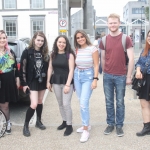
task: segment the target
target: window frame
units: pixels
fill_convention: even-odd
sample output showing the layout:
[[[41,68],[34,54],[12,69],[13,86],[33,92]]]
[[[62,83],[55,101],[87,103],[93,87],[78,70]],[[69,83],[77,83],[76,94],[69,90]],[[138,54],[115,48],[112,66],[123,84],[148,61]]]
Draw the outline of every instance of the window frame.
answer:
[[[30,16],[31,30],[31,36],[32,38],[34,34],[33,31],[34,31],[33,28],[33,22],[36,21],[42,21],[43,23],[43,32],[42,30],[36,30],[38,31],[42,31],[44,34],[45,32],[45,15],[37,15],[35,16]]]
[[[4,10],[13,9],[17,9],[17,0],[14,0],[15,4],[15,7],[13,8],[5,8],[6,0],[3,0],[3,8]]]
[[[17,38],[18,36],[18,18],[17,20],[18,16],[2,16],[3,18],[3,27],[6,33],[7,33],[7,37],[10,38]],[[13,36],[8,35],[8,31],[6,29],[6,23],[9,22],[11,22],[9,21],[15,22],[16,27],[15,25],[16,29],[16,32],[15,30],[16,34],[17,35]],[[12,31],[13,33],[13,30]],[[9,30],[9,32],[10,32],[10,31]]]
[[[30,9],[45,9],[45,0],[41,0],[43,1],[43,7],[39,8],[35,7],[34,8],[32,4],[33,0],[30,0]]]

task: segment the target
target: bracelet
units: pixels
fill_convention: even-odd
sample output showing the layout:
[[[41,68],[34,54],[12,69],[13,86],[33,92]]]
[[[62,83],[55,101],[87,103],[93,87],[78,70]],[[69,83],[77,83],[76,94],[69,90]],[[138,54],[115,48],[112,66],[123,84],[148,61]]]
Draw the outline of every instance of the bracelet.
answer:
[[[93,77],[93,81],[95,79],[99,80],[99,78],[97,77]]]
[[[70,87],[69,85],[65,85],[65,86]]]

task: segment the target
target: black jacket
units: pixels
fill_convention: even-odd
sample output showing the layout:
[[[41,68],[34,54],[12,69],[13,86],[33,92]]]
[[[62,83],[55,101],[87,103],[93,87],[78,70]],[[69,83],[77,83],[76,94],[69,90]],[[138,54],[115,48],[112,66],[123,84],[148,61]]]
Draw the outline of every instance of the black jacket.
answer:
[[[20,74],[20,78],[21,84],[22,86],[26,86],[30,85],[30,82],[31,84],[33,78],[35,78],[34,73],[34,49],[25,49],[22,54],[21,59]],[[48,64],[49,61],[46,62],[43,58],[43,66],[42,73],[45,73],[47,76]]]
[[[13,66],[15,74],[15,77],[19,77],[19,73],[17,65],[16,56],[13,50],[10,50],[10,52],[14,58],[15,62]]]

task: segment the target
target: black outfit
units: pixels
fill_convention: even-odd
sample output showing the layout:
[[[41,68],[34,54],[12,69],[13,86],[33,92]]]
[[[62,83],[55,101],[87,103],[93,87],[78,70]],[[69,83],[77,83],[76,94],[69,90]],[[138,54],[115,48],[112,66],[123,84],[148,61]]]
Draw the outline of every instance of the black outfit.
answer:
[[[69,68],[68,59],[69,59],[65,53],[63,54],[57,54],[56,56],[52,61],[53,70],[54,72],[51,77],[50,82],[52,84],[63,84],[65,85],[67,81],[69,72]],[[73,80],[72,79],[71,84],[73,84]]]
[[[145,99],[146,101],[150,101],[150,74],[146,74],[146,83],[140,90],[139,95],[138,93],[139,99]]]
[[[37,51],[33,49],[25,49],[21,57],[20,78],[22,87],[23,86],[29,86],[30,90],[34,91],[38,91],[45,90],[46,88],[47,74],[48,66],[49,56],[47,56],[47,61],[45,61],[42,55],[41,51]],[[30,107],[29,107],[26,113],[26,116],[23,131],[23,135],[28,137],[29,135],[30,137],[30,133],[28,125],[29,125],[29,122],[35,111],[35,109],[33,109]],[[38,104],[36,109],[37,115],[36,127],[41,128],[39,129],[43,130],[47,128],[42,124],[41,119],[41,117],[43,106],[42,104]]]
[[[0,83],[1,81],[0,90],[0,103],[11,102],[11,101],[15,102],[18,101],[18,90],[16,84],[15,78],[18,77],[19,77],[19,73],[18,71],[16,58],[15,54],[11,49],[10,51],[11,53],[14,58],[15,62],[13,66],[14,70],[13,70],[9,72],[0,74]]]
[[[36,78],[36,71],[35,64],[36,66],[35,58],[36,60],[35,54],[36,56],[39,52],[42,56],[41,52],[39,51],[37,51],[33,49],[25,49],[23,52],[22,57],[21,55],[21,60],[20,75],[21,85],[24,86],[29,86],[30,90],[38,91],[46,89],[47,74],[48,66],[48,61],[45,61],[43,57],[43,55],[41,59],[42,61],[42,62],[41,73],[44,73],[45,75],[45,77],[42,77],[43,81],[41,83],[37,80],[39,80],[39,77]],[[50,57],[48,56],[47,56],[48,58]]]

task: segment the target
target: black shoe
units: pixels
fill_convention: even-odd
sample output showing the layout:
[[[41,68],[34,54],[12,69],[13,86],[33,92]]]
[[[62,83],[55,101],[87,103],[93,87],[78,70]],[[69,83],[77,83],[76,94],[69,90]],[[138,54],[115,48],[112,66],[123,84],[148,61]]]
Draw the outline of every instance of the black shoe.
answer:
[[[37,117],[36,125],[35,126],[40,129],[43,130],[47,129],[46,128],[42,123],[40,118],[39,120],[39,117]]]
[[[109,135],[114,129],[114,126],[110,125],[108,125],[104,132],[105,135]]]
[[[122,127],[116,127],[116,132],[118,137],[120,137],[124,136],[124,133]]]
[[[24,136],[29,137],[30,135],[29,126],[28,128],[29,124],[30,123],[25,122],[23,130],[23,134]]]
[[[72,125],[67,125],[66,129],[64,133],[64,136],[66,136],[70,135],[73,131]]]
[[[136,133],[137,136],[141,136],[150,135],[150,122],[146,123],[144,123],[144,126],[141,132]]]
[[[10,135],[11,133],[11,128],[12,124],[10,122],[9,126],[8,124],[5,132],[5,134]]]
[[[67,127],[66,121],[62,121],[64,122],[59,126],[58,126],[57,130],[61,130]]]

